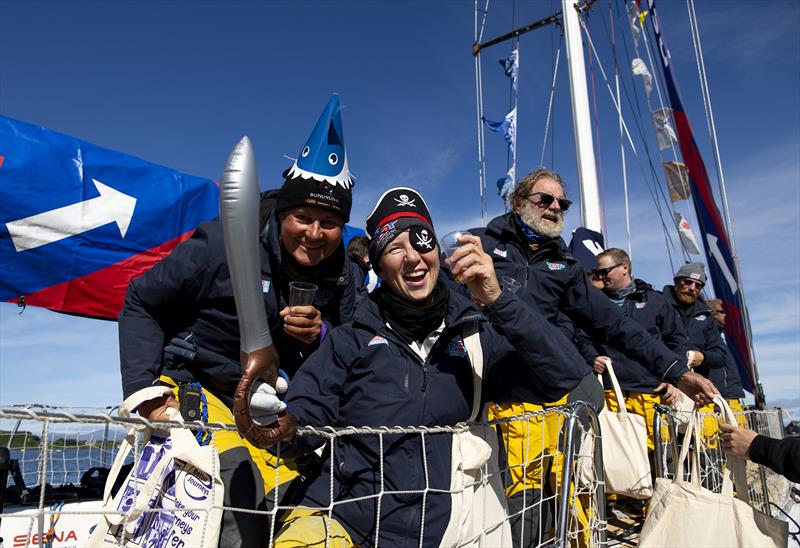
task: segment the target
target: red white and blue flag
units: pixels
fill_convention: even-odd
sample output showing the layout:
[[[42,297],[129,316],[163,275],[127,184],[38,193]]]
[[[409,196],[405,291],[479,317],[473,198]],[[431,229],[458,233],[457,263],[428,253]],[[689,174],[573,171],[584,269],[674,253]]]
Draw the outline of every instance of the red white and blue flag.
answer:
[[[717,297],[722,301],[726,314],[725,333],[728,346],[737,364],[744,389],[752,393],[756,383],[754,369],[751,359],[742,308],[741,290],[727,233],[713,195],[706,167],[698,149],[680,94],[670,60],[670,56],[662,35],[654,0],[649,0],[650,19],[658,47],[670,103],[672,109],[683,161],[688,169],[692,197],[705,249],[706,259]]]
[[[188,175],[37,126],[0,116],[0,297],[0,301],[20,302],[61,312],[115,320],[121,307],[128,282],[151,267],[191,234],[198,225],[219,215],[218,185],[211,180]]]

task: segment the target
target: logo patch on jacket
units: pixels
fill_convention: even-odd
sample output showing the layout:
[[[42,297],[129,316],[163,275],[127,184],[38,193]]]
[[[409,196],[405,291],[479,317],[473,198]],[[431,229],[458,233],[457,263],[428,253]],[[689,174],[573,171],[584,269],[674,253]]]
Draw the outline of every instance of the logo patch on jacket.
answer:
[[[379,345],[380,344],[388,345],[388,341],[384,338],[380,336],[375,336],[369,341],[367,346]]]
[[[505,249],[501,249],[496,247],[493,251],[494,254],[503,258],[507,258],[507,250]]]
[[[448,343],[447,353],[451,356],[460,357],[466,356],[466,349],[463,340],[459,338]]]
[[[707,317],[706,315],[699,315],[695,317],[696,320],[701,321],[705,321]]]
[[[271,280],[261,280],[262,293],[266,294],[267,293],[269,292],[271,284]]]
[[[562,270],[566,268],[566,264],[564,263],[557,263],[547,261],[546,263],[550,271],[558,271]]]
[[[635,305],[637,309],[641,309],[645,307],[646,307],[647,303],[645,302],[636,302]]]

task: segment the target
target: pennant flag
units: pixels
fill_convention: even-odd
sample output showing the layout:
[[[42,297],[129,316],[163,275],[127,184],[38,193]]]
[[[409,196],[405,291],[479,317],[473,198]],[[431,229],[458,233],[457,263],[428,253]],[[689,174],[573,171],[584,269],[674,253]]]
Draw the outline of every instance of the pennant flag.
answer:
[[[602,234],[587,228],[579,226],[573,232],[569,247],[570,254],[578,260],[586,270],[591,269],[596,267],[596,256],[604,250],[604,238]]]
[[[650,97],[652,90],[652,76],[643,60],[639,58],[635,58],[632,62],[632,72],[634,76],[640,76],[642,77],[647,97]]]
[[[508,57],[499,61],[499,62],[503,68],[505,75],[511,78],[512,87],[515,94],[517,93],[517,87],[518,65],[519,56],[518,49],[514,49]]]
[[[4,159],[0,168],[0,254],[3,258],[0,274],[0,300],[42,307],[61,312],[115,320],[121,307],[128,282],[151,267],[191,234],[198,225],[218,216],[218,186],[211,180],[188,175],[46,129],[0,116],[0,156]]]
[[[677,137],[670,123],[670,119],[672,115],[672,110],[668,107],[663,107],[653,111],[652,116],[656,134],[657,142],[660,152],[670,148],[677,143]]]
[[[689,173],[685,164],[675,161],[667,161],[662,164],[668,188],[672,202],[689,199],[690,193]]]
[[[512,157],[515,157],[515,146],[516,124],[516,108],[512,109],[501,122],[494,122],[490,121],[485,118],[483,120],[487,127],[489,129],[494,132],[501,132],[508,143],[509,144]]]
[[[679,233],[680,239],[685,250],[691,254],[700,255],[700,251],[696,240],[689,223],[679,212],[675,211],[674,213],[676,225]]]
[[[639,25],[640,21],[639,9],[636,0],[631,0],[627,7],[627,11],[634,43],[634,47],[638,47],[638,42],[641,32]]]
[[[682,156],[687,168],[692,197],[701,233],[703,237],[706,258],[716,295],[722,301],[726,316],[725,330],[728,346],[737,364],[744,388],[753,394],[756,384],[755,366],[751,361],[743,313],[740,286],[727,233],[715,201],[707,171],[693,135],[692,129],[685,111],[672,67],[668,50],[660,31],[662,27],[655,9],[655,0],[650,0],[650,19],[657,43],[668,95],[678,136]],[[764,395],[756,394],[757,400]]]

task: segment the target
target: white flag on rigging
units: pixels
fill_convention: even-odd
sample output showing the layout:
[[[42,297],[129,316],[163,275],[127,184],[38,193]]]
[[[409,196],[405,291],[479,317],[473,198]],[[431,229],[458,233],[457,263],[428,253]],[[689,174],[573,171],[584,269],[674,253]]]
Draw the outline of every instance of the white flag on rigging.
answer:
[[[690,187],[688,170],[685,164],[675,161],[667,161],[662,164],[667,184],[672,202],[688,199],[690,195]]]
[[[634,76],[642,76],[645,89],[648,99],[652,90],[652,76],[643,60],[639,58],[635,58],[632,62],[632,72]]]
[[[679,212],[674,211],[676,225],[678,229],[679,235],[683,246],[686,251],[691,254],[700,255],[701,253],[698,247],[697,242],[690,226],[687,220],[683,218]]]
[[[517,91],[517,83],[519,56],[518,49],[514,49],[508,57],[499,61],[504,70],[505,75],[511,78],[512,87],[515,95]]]
[[[668,107],[663,107],[653,111],[652,115],[656,133],[657,142],[660,150],[662,151],[670,148],[678,142],[676,133],[670,123],[670,119],[672,115],[672,109]]]
[[[636,0],[631,0],[627,7],[628,17],[630,22],[632,35],[634,43],[634,45],[638,50],[638,40],[640,36],[641,32],[638,24],[639,16],[639,10],[636,4]]]

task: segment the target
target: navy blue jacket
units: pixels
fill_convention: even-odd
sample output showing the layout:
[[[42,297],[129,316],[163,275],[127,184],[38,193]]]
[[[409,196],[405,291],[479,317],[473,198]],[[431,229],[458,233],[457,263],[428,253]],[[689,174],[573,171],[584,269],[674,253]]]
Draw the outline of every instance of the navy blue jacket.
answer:
[[[710,369],[717,369],[725,367],[726,357],[725,346],[711,309],[708,305],[699,299],[692,305],[687,307],[678,302],[674,296],[674,286],[666,285],[663,289],[664,297],[676,311],[684,326],[689,336],[689,344],[688,349],[697,350],[703,353],[705,357],[703,363],[694,370],[708,378]]]
[[[722,396],[727,399],[743,399],[745,395],[738,369],[731,353],[726,345],[725,349],[726,359],[726,363],[724,367],[709,370],[708,378],[719,390]]]
[[[444,329],[424,361],[383,321],[374,299],[364,301],[357,310],[354,321],[334,329],[317,351],[304,363],[290,385],[286,401],[301,425],[322,426],[360,425],[374,427],[398,425],[433,426],[454,425],[469,419],[473,403],[473,374],[464,343],[464,334],[479,331],[484,356],[482,402],[532,401],[541,402],[557,400],[576,386],[584,375],[582,360],[572,343],[538,313],[507,291],[482,311],[456,290],[450,289]],[[352,435],[336,438],[331,451],[326,453],[320,475],[309,480],[300,504],[312,507],[326,507],[330,504],[331,473],[333,469],[333,493],[335,502],[373,496],[381,491],[381,472],[386,491],[415,491],[402,494],[384,494],[380,500],[380,546],[418,546],[427,468],[428,488],[448,490],[451,482],[451,433],[421,436],[417,434],[384,434],[382,450],[377,435]],[[356,544],[375,545],[378,497],[335,505],[333,515],[347,530]],[[450,494],[428,491],[425,502],[424,546],[438,545],[450,518],[451,503]],[[322,445],[321,439],[297,435],[291,445],[280,446],[280,455],[291,458]]]
[[[241,375],[239,329],[230,275],[226,259],[221,222],[218,218],[199,226],[191,238],[177,246],[174,251],[146,273],[130,282],[119,318],[120,355],[124,398],[152,384],[161,373],[181,382],[198,382],[229,405]],[[285,307],[288,297],[288,280],[281,267],[282,259],[278,222],[273,212],[266,220],[267,232],[262,236],[260,249],[262,287],[269,327],[279,353],[282,368],[291,376],[307,354],[314,350],[284,333],[279,311]],[[355,264],[345,258],[342,245],[330,260],[332,274],[326,279],[313,279],[319,287],[315,302],[325,320],[334,326],[352,319],[358,299],[367,294],[363,286],[356,287]],[[165,354],[164,348],[174,336],[184,338],[190,336],[197,346],[197,355],[191,362]]]
[[[498,278],[509,276],[523,285],[517,293],[528,303],[534,306],[553,324],[559,321],[559,310],[579,328],[590,336],[624,352],[626,356],[646,365],[657,378],[674,383],[688,371],[685,355],[675,353],[622,313],[603,293],[588,282],[582,266],[569,255],[561,238],[550,240],[535,251],[531,251],[516,225],[513,212],[491,220],[482,238],[484,249],[492,256]]]
[[[623,313],[642,327],[651,335],[677,354],[684,355],[687,349],[688,338],[683,324],[674,308],[663,295],[641,280],[635,279],[635,290],[628,295],[620,308]],[[598,347],[599,354],[611,358],[616,376],[623,390],[652,394],[661,382],[646,365],[630,358],[610,345],[601,343]],[[608,389],[612,388],[608,375],[604,372],[604,386]]]

